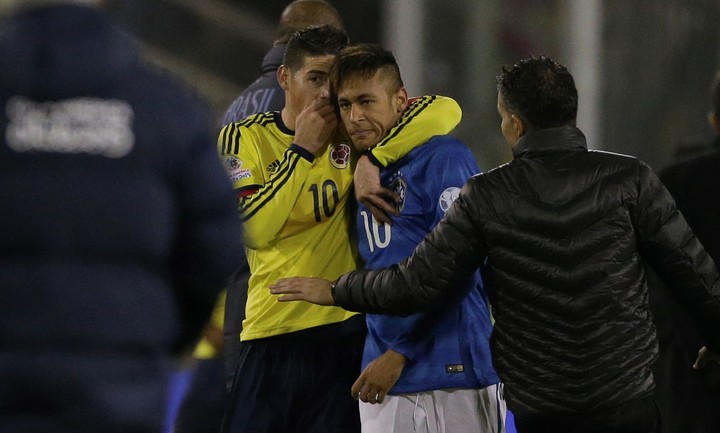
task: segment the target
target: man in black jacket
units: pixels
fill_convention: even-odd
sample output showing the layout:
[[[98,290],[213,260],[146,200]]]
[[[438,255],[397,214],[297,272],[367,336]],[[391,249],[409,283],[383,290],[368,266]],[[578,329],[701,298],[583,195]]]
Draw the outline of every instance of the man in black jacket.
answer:
[[[709,348],[702,351],[697,368],[720,351],[720,279],[714,264],[689,228],[666,189],[648,166],[632,157],[587,149],[585,137],[575,126],[578,93],[568,69],[545,57],[526,59],[503,71],[498,80],[498,103],[502,133],[513,149],[514,161],[470,179],[446,216],[407,261],[384,270],[350,272],[333,284],[319,279],[283,279],[270,288],[283,301],[302,299],[364,312],[403,314],[433,308],[479,266],[485,266],[486,285],[496,321],[492,337],[493,364],[505,385],[507,403],[515,415],[518,432],[610,432],[655,433],[660,419],[653,397],[652,367],[658,348],[649,310],[645,263],[653,266],[684,304],[692,309]]]
[[[176,78],[141,61],[137,44],[97,6],[101,0],[25,0],[0,3],[0,12],[8,14],[0,27],[0,282],[0,429],[3,433],[68,432],[161,432],[165,410],[168,376],[171,365],[195,343],[217,296],[235,266],[244,259],[233,191],[215,151],[214,123],[209,107]]]
[[[686,365],[695,355],[702,338],[687,312],[679,307],[662,284],[651,284],[651,305],[660,343],[660,355],[655,367],[655,375],[657,382],[657,398],[664,415],[663,432],[704,433],[716,433],[720,431],[720,376],[720,368],[708,368],[701,371],[687,370]],[[678,207],[707,251],[716,263],[720,261],[720,202],[717,198],[720,187],[720,89],[720,73],[717,73],[711,89],[712,108],[708,115],[709,126],[716,135],[710,149],[703,153],[678,162],[662,170],[659,176],[674,198]]]

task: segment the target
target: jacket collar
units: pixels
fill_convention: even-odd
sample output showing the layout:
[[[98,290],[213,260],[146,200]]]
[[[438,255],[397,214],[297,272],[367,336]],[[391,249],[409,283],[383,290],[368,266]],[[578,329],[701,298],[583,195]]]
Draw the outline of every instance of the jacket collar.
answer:
[[[273,72],[277,70],[282,63],[286,44],[273,46],[266,54],[263,59],[262,66],[262,72],[264,73]]]
[[[538,130],[531,130],[524,134],[512,150],[514,159],[522,157],[532,157],[543,154],[565,151],[576,151],[587,150],[587,144],[585,136],[578,128],[571,126],[561,126],[559,127],[549,128]]]

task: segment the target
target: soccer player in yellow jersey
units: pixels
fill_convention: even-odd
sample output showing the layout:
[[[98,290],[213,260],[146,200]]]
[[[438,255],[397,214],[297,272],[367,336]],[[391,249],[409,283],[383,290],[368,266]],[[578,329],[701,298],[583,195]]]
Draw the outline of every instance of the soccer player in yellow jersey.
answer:
[[[332,280],[359,265],[355,243],[350,239],[352,191],[354,157],[349,140],[336,131],[338,121],[335,108],[329,99],[329,74],[339,50],[348,43],[344,31],[324,26],[309,28],[296,33],[289,42],[277,77],[287,97],[283,111],[254,115],[241,122],[228,125],[221,131],[218,144],[219,151],[239,197],[239,209],[245,232],[244,241],[251,270],[239,365],[222,431],[231,433],[310,432],[360,432],[358,406],[348,391],[359,373],[365,332],[364,318],[342,309],[318,307],[307,303],[278,303],[268,287],[279,278],[291,276],[315,276]],[[372,158],[383,165],[394,161],[434,135],[447,133],[458,124],[461,114],[458,105],[448,98],[426,96],[419,99],[404,112],[397,125],[372,151]]]

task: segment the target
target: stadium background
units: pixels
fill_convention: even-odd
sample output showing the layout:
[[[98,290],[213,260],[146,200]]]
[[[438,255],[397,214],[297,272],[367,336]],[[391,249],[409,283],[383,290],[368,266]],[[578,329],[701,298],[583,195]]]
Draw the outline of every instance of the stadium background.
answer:
[[[638,156],[658,169],[713,137],[705,121],[710,104],[708,93],[713,74],[720,66],[720,0],[329,0],[343,16],[353,42],[379,42],[396,52],[410,94],[439,93],[455,97],[464,108],[464,121],[455,133],[473,149],[482,168],[488,169],[510,160],[510,154],[499,133],[494,80],[501,66],[530,55],[548,54],[568,66],[575,76],[580,93],[579,126],[587,133],[591,147]],[[274,40],[275,23],[288,0],[107,0],[114,14],[146,43],[146,56],[182,74],[211,101],[219,116],[239,91],[258,76],[261,59]]]

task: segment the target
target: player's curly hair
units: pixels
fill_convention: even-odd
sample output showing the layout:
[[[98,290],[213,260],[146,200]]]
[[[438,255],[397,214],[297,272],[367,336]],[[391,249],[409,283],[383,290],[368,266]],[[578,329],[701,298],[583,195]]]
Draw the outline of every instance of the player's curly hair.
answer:
[[[566,68],[547,56],[525,58],[511,67],[503,67],[501,73],[497,78],[497,89],[508,110],[515,113],[525,120],[530,128],[539,129],[575,124],[578,102],[578,96],[573,77]]]

